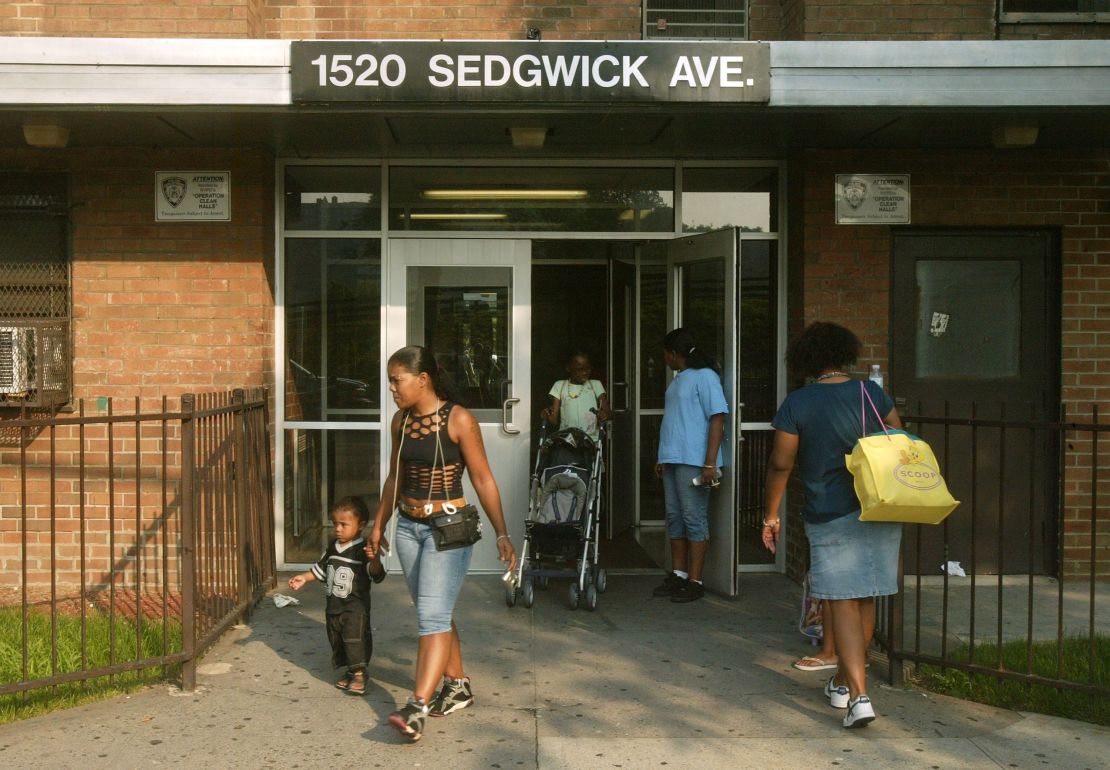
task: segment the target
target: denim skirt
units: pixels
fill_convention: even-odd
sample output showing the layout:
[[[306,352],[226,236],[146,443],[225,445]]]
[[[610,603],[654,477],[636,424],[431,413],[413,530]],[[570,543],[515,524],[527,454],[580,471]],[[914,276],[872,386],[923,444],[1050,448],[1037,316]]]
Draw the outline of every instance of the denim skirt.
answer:
[[[847,599],[885,596],[897,593],[897,583],[902,524],[890,522],[862,522],[858,520],[859,511],[825,522],[804,524],[810,547],[810,579],[812,596],[823,599]]]

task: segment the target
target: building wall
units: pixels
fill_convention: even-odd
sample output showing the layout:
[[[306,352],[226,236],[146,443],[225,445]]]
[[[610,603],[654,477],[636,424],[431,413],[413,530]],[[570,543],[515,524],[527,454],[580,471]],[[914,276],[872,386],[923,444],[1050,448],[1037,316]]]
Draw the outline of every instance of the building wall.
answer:
[[[272,385],[274,333],[273,256],[273,160],[263,153],[240,149],[167,150],[114,148],[64,151],[0,150],[0,169],[66,171],[71,179],[73,347],[74,406],[88,415],[106,415],[109,399],[115,414],[141,412],[161,412],[165,396],[172,411],[182,393],[207,393]],[[52,564],[63,593],[79,584],[80,516],[86,518],[86,578],[92,587],[102,584],[109,563],[120,567],[119,580],[131,585],[136,552],[144,548],[146,569],[156,571],[162,507],[161,437],[156,428],[143,429],[142,469],[136,476],[134,423],[120,423],[110,440],[103,425],[87,431],[83,439],[73,430],[35,435],[23,448],[9,430],[0,435],[0,586],[20,583],[22,521],[26,515],[28,585],[49,586]],[[231,223],[155,223],[154,218],[154,172],[179,169],[226,170],[231,174]],[[84,508],[76,473],[79,459],[86,465]],[[112,511],[132,511],[141,500],[141,522],[137,528],[135,514],[119,515],[110,526]],[[171,472],[168,515],[176,510],[176,479]],[[170,436],[170,465],[179,467],[175,434]],[[115,447],[114,472],[108,473],[108,446]],[[117,546],[111,549],[108,532],[113,530]],[[51,512],[57,532],[51,545]],[[21,479],[20,466],[25,460],[28,474]],[[56,467],[51,469],[51,441]]]
[[[791,256],[793,318],[790,325],[793,332],[815,319],[842,323],[857,332],[863,345],[860,361],[888,363],[891,241],[889,227],[835,225],[833,181],[836,173],[910,173],[914,226],[1059,228],[1062,272],[1061,398],[1073,421],[1090,421],[1093,405],[1110,403],[1110,153],[1106,149],[1063,151],[1029,149],[1017,151],[806,151],[798,156],[794,180],[801,185],[802,200],[791,211],[794,241]],[[1089,461],[1077,460],[1068,470],[1063,493],[1065,574],[1086,578],[1091,561],[1091,494]],[[1110,508],[1100,506],[1096,570],[1101,577],[1110,577]],[[797,543],[788,551],[793,573],[804,572],[805,546]],[[1089,444],[1069,440],[1069,450],[1077,458],[1090,457]]]
[[[529,28],[540,29],[544,40],[641,39],[642,0],[418,0],[382,2],[359,0],[105,0],[21,0],[0,4],[0,35],[63,36],[325,39],[351,38],[362,39],[438,38],[451,39],[524,39]],[[966,40],[1017,39],[1105,39],[1110,37],[1110,24],[999,24],[996,15],[997,0],[918,0],[895,3],[884,0],[750,0],[750,40]]]

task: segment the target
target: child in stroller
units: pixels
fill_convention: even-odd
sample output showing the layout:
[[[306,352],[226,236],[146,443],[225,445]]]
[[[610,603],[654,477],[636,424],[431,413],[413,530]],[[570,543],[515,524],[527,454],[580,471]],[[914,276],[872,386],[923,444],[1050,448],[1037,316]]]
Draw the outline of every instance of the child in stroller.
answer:
[[[516,574],[507,575],[506,604],[513,607],[519,594],[526,608],[533,605],[536,584],[545,588],[550,577],[573,577],[568,593],[570,607],[575,610],[582,600],[590,611],[596,608],[599,594],[604,592],[607,578],[605,570],[597,566],[603,443],[607,426],[601,422],[597,442],[579,428],[567,428],[546,437],[545,427],[541,426],[539,447],[531,480],[528,517],[525,523],[525,538]]]

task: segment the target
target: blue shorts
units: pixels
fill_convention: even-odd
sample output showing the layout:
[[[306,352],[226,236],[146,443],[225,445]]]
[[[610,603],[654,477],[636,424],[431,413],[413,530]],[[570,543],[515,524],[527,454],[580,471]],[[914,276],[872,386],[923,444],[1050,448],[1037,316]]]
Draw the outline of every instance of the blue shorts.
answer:
[[[418,631],[419,636],[450,632],[454,608],[470,564],[473,545],[440,552],[434,543],[431,525],[410,519],[399,515],[394,543],[412,599],[417,609]]]
[[[700,477],[703,469],[699,466],[676,464],[663,464],[663,477],[665,500],[665,508],[668,536],[672,539],[685,539],[695,542],[702,542],[709,539],[708,517],[710,489],[704,486],[695,486],[690,482],[696,477]]]
[[[816,598],[837,600],[891,595],[896,594],[902,524],[889,522],[860,522],[858,510],[827,522],[804,524],[810,547],[810,569],[811,595]]]

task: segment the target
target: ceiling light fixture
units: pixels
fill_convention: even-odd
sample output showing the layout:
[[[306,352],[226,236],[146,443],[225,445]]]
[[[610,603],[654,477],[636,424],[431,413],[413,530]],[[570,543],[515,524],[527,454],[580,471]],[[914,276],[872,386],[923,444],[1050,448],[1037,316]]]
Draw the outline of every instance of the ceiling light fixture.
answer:
[[[66,147],[68,142],[69,128],[57,124],[38,122],[28,122],[23,124],[23,132],[26,143],[33,147],[58,149]]]
[[[513,147],[520,149],[532,149],[543,148],[548,131],[546,126],[513,126],[508,129],[511,136]]]
[[[588,191],[576,189],[430,189],[422,191],[421,196],[427,200],[584,200],[588,195]]]
[[[998,149],[1017,149],[1026,148],[1034,145],[1038,137],[1039,129],[1037,125],[1006,125],[995,127],[992,131],[992,145]]]
[[[504,213],[452,212],[427,212],[423,213],[401,214],[402,218],[406,217],[411,220],[501,220],[506,219],[508,215]]]

